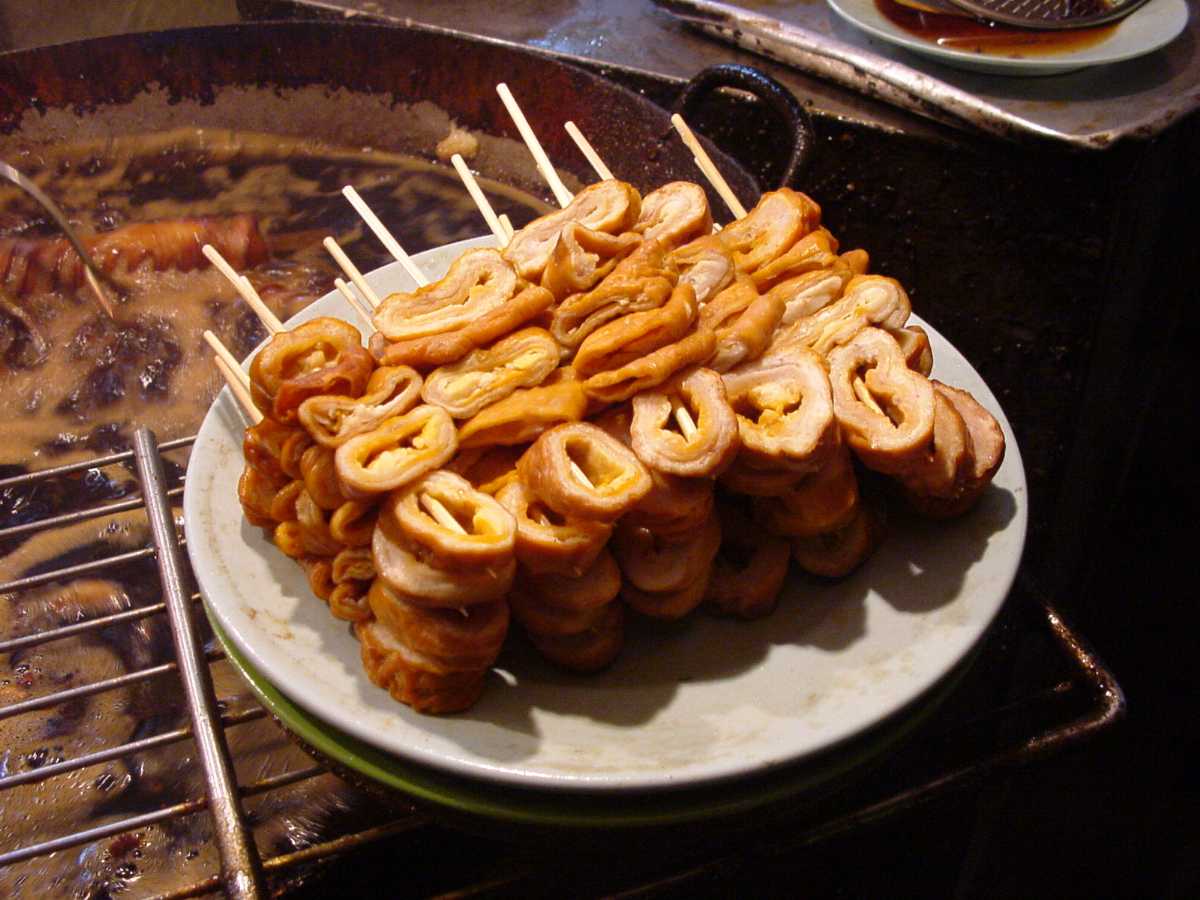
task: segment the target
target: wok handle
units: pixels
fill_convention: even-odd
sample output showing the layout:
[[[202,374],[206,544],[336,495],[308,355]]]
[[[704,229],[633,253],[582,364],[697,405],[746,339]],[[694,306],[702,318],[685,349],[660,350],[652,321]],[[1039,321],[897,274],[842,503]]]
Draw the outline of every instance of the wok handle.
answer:
[[[728,63],[715,65],[702,70],[688,82],[678,97],[672,110],[687,119],[692,111],[713,92],[724,87],[736,88],[753,94],[783,119],[794,138],[790,154],[779,187],[795,185],[809,163],[816,145],[815,132],[810,115],[791,92],[778,81],[758,69],[745,65]]]

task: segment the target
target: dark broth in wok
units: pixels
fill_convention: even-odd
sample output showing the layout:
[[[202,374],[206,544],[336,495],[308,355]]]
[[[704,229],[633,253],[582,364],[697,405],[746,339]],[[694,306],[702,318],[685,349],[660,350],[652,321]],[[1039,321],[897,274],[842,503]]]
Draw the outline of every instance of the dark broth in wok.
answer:
[[[245,272],[282,319],[331,290],[337,269],[320,242],[333,235],[365,272],[391,260],[340,193],[352,183],[410,253],[479,234],[485,230],[479,214],[449,167],[383,152],[344,149],[267,135],[190,131],[55,148],[9,160],[57,200],[83,234],[110,231],[132,222],[253,213],[270,249],[269,258]],[[194,433],[221,383],[200,334],[209,327],[241,358],[266,335],[224,278],[207,266],[187,272],[142,267],[121,274],[129,289],[114,321],[107,320],[84,291],[15,292],[12,283],[0,284],[0,413],[6,434],[0,444],[0,478],[128,447],[134,427],[148,425],[162,441]],[[191,744],[187,741],[3,792],[0,852],[203,794]],[[180,823],[155,826],[0,871],[1,896],[107,896],[130,888],[152,894],[200,879],[216,870],[208,820],[203,812]],[[186,719],[173,678],[151,680],[30,714],[0,719],[0,778],[181,726]],[[0,707],[165,662],[172,654],[164,620],[156,615],[128,625],[15,651],[0,657]],[[86,577],[0,596],[0,640],[159,600],[153,565],[134,563]],[[0,583],[146,544],[145,517],[136,510],[7,541],[0,549]],[[356,806],[346,788],[328,776],[256,798],[251,809],[262,847],[295,847],[319,835],[323,822]],[[112,466],[67,479],[0,490],[0,528],[126,495],[137,488],[128,469]],[[241,778],[252,780],[308,764],[273,725],[261,723],[230,728],[229,737]],[[23,193],[0,189],[0,239],[53,237],[53,227]],[[485,181],[493,203],[519,226],[547,209],[543,202],[513,189]],[[250,702],[244,686],[222,662],[213,665],[218,693],[231,713]]]

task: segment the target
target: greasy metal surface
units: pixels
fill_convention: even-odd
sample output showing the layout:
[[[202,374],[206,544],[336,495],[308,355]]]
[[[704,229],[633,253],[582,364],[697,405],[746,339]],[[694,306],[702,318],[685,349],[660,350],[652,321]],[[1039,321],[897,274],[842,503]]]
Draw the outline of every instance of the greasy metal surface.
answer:
[[[225,892],[232,900],[253,900],[263,895],[263,876],[258,853],[245,821],[227,745],[218,725],[217,703],[210,674],[197,638],[189,589],[185,588],[184,562],[180,552],[174,515],[167,497],[162,462],[153,434],[142,426],[134,434],[134,456],[156,552],[159,573],[192,728],[205,778],[209,809],[213,816]]]
[[[815,39],[833,39],[853,49],[857,60],[873,59],[899,77],[901,67],[911,73],[902,80],[931,79],[969,95],[1022,125],[1020,130],[1084,148],[1102,148],[1125,138],[1144,139],[1157,133],[1200,105],[1200,23],[1195,0],[1189,0],[1192,15],[1186,31],[1174,43],[1151,55],[1122,63],[1046,78],[1017,78],[976,74],[940,65],[874,39],[837,19],[822,0],[748,0],[740,6],[811,32]],[[525,0],[507,3],[501,16],[485,0],[448,4],[428,0],[289,0],[270,5],[307,7],[430,25],[520,43],[553,53],[686,78],[714,60],[714,50],[704,46],[704,38],[662,11],[646,11],[648,0],[558,0],[549,3]],[[809,79],[775,65],[767,70],[830,113],[912,128],[874,107],[859,104],[843,90],[832,90],[820,80],[828,77],[813,61]],[[853,90],[891,103],[897,92],[879,98],[879,74],[863,66],[845,72]],[[715,51],[717,58],[758,64],[752,54],[727,48]],[[902,82],[900,91],[912,93]]]

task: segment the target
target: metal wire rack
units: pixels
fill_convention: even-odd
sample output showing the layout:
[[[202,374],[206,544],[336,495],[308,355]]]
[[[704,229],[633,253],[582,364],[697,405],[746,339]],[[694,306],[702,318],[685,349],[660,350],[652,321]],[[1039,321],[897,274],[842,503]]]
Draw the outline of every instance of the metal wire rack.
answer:
[[[152,559],[157,565],[162,591],[158,601],[0,641],[0,654],[9,654],[60,639],[128,626],[150,617],[165,616],[169,622],[175,658],[164,663],[0,706],[0,721],[153,679],[179,677],[191,724],[12,774],[0,773],[0,810],[6,790],[60,777],[92,765],[184,741],[195,742],[204,777],[204,794],[75,832],[0,851],[0,868],[207,810],[212,819],[221,870],[162,896],[187,897],[222,890],[229,897],[253,899],[281,889],[281,877],[372,843],[439,825],[435,812],[407,802],[390,821],[336,835],[293,851],[261,857],[245,815],[244,800],[293,785],[329,771],[320,762],[238,785],[234,778],[225,731],[268,716],[260,706],[226,713],[214,692],[208,665],[223,657],[219,651],[205,652],[198,637],[197,604],[170,500],[182,495],[182,466],[173,479],[165,475],[161,454],[190,447],[193,437],[158,444],[150,431],[138,429],[132,450],[0,480],[0,490],[27,488],[113,465],[131,466],[141,487],[139,496],[54,515],[0,529],[0,548],[39,532],[144,507],[153,541],[144,547],[71,564],[0,583],[0,595],[14,597],[33,588]],[[774,813],[768,822],[722,835],[720,852],[697,856],[694,846],[662,857],[653,868],[636,868],[601,892],[643,896],[736,869],[745,850],[790,852],[918,805],[1004,770],[1064,751],[1114,724],[1124,713],[1124,696],[1115,678],[1048,601],[1036,598],[1036,588],[1023,576],[1017,588],[1029,600],[1012,613],[1025,619],[1009,630],[1039,632],[1058,648],[1062,673],[1036,689],[971,717],[954,708],[922,726],[925,767],[900,766],[895,775],[822,804],[803,804]],[[484,875],[473,874],[450,895],[466,897],[509,891],[522,884],[551,880],[563,864],[563,855],[516,854]],[[444,831],[445,841],[456,841],[455,831]],[[998,722],[1021,722],[998,731]],[[1008,739],[997,749],[1000,733]]]

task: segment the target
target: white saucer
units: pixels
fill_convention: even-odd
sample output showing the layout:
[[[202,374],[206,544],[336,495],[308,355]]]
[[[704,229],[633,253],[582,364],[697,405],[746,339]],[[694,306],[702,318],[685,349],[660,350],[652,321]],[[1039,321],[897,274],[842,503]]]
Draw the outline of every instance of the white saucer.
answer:
[[[949,66],[992,74],[1015,75],[1054,75],[1089,67],[1119,62],[1148,54],[1168,44],[1185,29],[1189,14],[1187,0],[1152,0],[1119,22],[1109,38],[1090,47],[1053,54],[1018,56],[998,56],[946,48],[921,38],[897,26],[878,11],[873,0],[828,0],[829,6],[842,18],[875,37]]]

